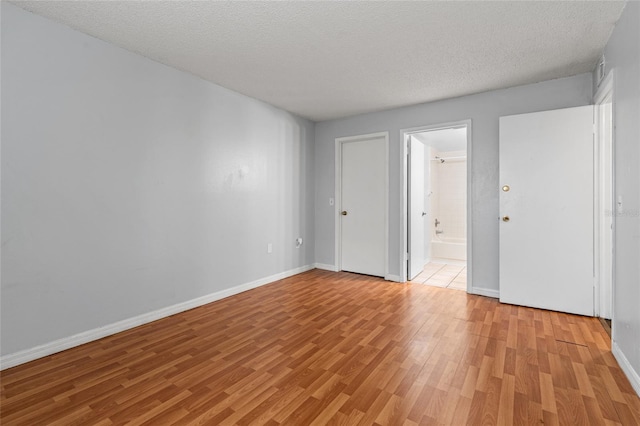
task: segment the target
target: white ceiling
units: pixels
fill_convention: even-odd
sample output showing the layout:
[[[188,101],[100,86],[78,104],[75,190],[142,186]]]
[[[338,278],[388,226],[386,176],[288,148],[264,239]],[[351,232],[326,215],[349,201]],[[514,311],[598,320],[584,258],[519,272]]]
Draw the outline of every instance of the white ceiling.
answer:
[[[552,1],[536,2],[514,1],[437,2],[425,1],[348,2],[342,1],[307,2],[119,1],[14,1],[18,6],[160,62],[316,121],[338,118],[356,114],[448,98],[589,72],[594,68],[625,3],[618,1]]]

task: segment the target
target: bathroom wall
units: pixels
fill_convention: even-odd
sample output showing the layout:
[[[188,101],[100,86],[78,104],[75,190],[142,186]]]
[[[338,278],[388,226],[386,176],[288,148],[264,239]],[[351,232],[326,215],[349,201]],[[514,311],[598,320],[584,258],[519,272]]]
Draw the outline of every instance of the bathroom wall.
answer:
[[[466,240],[466,203],[467,185],[466,170],[467,164],[465,159],[451,159],[444,162],[431,160],[432,166],[432,196],[435,206],[432,217],[436,218],[441,222],[437,229],[444,232],[439,237],[444,240],[452,239],[461,240]],[[443,152],[433,151],[431,159],[438,157],[442,158],[461,157],[467,156],[465,151],[447,151]]]

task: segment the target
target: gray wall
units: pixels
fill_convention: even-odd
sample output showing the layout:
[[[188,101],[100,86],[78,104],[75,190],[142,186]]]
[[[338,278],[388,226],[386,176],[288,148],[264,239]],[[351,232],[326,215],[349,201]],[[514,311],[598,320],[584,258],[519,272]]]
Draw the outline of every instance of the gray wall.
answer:
[[[2,2],[2,221],[1,354],[9,354],[314,262],[313,123],[278,109],[138,56]],[[298,235],[308,243],[296,250],[294,243]],[[273,243],[273,255],[266,252],[268,242]]]
[[[623,212],[616,215],[614,272],[615,276],[614,299],[614,320],[613,325],[614,341],[635,371],[636,377],[640,376],[640,2],[628,2],[605,49],[607,71],[614,69],[614,116],[615,196],[623,196]]]
[[[472,143],[469,149],[473,151],[472,169],[473,187],[473,285],[479,289],[498,290],[498,117],[508,115],[586,105],[591,103],[592,95],[592,74],[583,74],[577,76],[480,94],[356,116],[344,119],[316,123],[315,173],[316,187],[316,262],[334,266],[334,207],[329,205],[329,198],[334,196],[334,138],[383,131],[390,131],[390,208],[389,274],[400,275],[401,223],[400,189],[401,185],[400,166],[401,143],[399,133],[401,129],[468,119],[472,119]]]

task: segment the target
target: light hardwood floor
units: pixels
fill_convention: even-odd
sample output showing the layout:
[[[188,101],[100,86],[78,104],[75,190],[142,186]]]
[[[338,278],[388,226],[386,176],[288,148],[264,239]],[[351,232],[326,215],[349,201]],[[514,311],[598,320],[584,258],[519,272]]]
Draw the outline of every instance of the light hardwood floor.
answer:
[[[417,284],[400,284],[360,275],[315,270],[1,372],[0,420],[3,425],[80,424],[250,424],[273,425],[351,424],[554,425],[640,424],[640,401],[611,354],[608,337],[597,319],[501,304],[493,299],[469,295],[460,291]]]

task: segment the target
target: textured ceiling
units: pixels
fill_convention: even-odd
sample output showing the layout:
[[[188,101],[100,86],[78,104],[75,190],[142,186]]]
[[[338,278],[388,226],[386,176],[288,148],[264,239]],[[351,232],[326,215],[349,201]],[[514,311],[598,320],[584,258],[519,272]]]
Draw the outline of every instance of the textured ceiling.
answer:
[[[589,72],[593,69],[624,6],[622,1],[471,2],[301,2],[119,1],[14,1],[16,5],[155,60],[316,121],[338,118],[366,112],[454,97]]]

